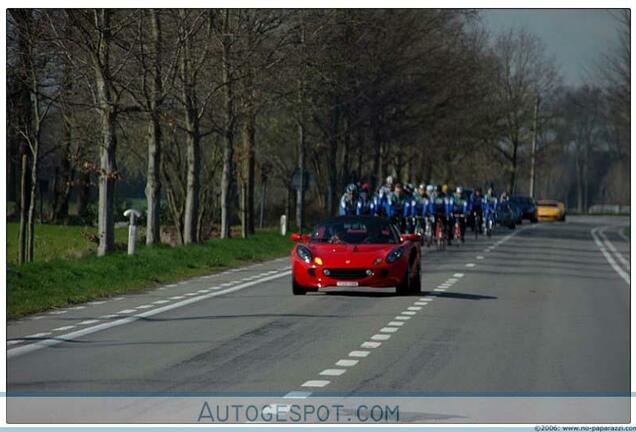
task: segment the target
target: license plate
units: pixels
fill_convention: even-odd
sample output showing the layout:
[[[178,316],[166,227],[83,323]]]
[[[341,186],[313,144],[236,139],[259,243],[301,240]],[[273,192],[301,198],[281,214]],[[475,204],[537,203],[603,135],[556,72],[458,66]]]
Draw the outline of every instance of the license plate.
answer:
[[[337,286],[342,287],[356,287],[359,285],[358,282],[354,281],[338,281],[337,284]]]

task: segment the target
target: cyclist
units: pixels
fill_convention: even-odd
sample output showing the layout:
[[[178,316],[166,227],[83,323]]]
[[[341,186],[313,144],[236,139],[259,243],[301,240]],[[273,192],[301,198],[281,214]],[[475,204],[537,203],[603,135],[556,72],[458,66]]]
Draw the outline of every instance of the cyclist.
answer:
[[[390,209],[389,216],[396,224],[399,227],[401,232],[405,232],[406,227],[404,217],[405,213],[405,209],[409,200],[409,195],[407,190],[402,185],[400,182],[396,182],[395,185],[394,191],[390,198]]]
[[[440,232],[448,238],[448,224],[450,212],[450,202],[449,198],[444,191],[449,189],[447,185],[439,186],[432,200],[431,206],[434,217],[434,221],[433,232],[436,233]]]
[[[384,185],[380,186],[374,198],[374,204],[376,213],[389,217],[393,216],[392,215],[393,209],[393,195],[395,187],[394,177],[388,176],[385,181]]]
[[[418,192],[412,184],[408,183],[404,188],[405,195],[404,199],[403,210],[404,223],[405,227],[407,233],[414,233],[416,228],[419,203],[421,199]]]
[[[340,201],[339,212],[340,216],[348,215],[352,215],[356,214],[358,196],[357,192],[357,186],[353,183],[348,185],[345,192],[342,196]]]
[[[481,187],[477,187],[474,192],[470,199],[469,204],[469,208],[472,216],[473,224],[473,230],[478,233],[482,233],[483,209],[483,199]]]
[[[363,183],[359,190],[359,195],[358,199],[356,203],[356,215],[372,215],[376,214],[375,204],[373,199],[369,195],[369,191],[370,187],[368,183]]]
[[[452,223],[453,229],[457,223],[459,226],[459,239],[462,243],[464,242],[466,219],[466,215],[468,211],[468,202],[463,196],[463,187],[458,186],[452,199]]]
[[[487,234],[490,235],[495,223],[495,218],[498,204],[498,200],[491,185],[491,187],[489,187],[485,196],[483,200],[483,209],[484,219],[487,229]]]

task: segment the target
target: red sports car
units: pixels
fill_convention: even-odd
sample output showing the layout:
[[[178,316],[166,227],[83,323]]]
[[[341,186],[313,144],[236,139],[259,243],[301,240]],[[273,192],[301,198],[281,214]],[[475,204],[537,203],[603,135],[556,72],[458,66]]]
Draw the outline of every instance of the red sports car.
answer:
[[[397,294],[407,294],[420,292],[421,288],[420,276],[421,238],[416,234],[401,234],[395,225],[385,218],[366,216],[343,216],[329,219],[317,224],[311,234],[292,234],[291,239],[297,242],[291,253],[292,275],[292,290],[294,295],[303,295],[310,291],[315,291],[324,287],[355,287],[359,286],[376,287],[396,287]]]

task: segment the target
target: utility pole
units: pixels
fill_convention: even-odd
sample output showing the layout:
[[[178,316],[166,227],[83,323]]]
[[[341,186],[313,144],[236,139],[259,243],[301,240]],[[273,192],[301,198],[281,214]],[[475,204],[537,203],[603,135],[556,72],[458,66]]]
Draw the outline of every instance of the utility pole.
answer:
[[[529,197],[534,198],[535,191],[536,155],[537,128],[538,120],[538,111],[540,100],[538,92],[537,92],[535,97],[534,114],[532,134],[531,164],[530,169],[530,174]]]
[[[305,54],[305,33],[303,12],[300,11],[301,17],[300,33],[301,67],[300,78],[298,84],[298,99],[300,110],[300,118],[298,124],[298,169],[300,177],[297,193],[296,220],[299,230],[302,234],[304,223],[304,209],[305,179],[305,136],[304,123],[305,119],[304,110],[304,104]]]

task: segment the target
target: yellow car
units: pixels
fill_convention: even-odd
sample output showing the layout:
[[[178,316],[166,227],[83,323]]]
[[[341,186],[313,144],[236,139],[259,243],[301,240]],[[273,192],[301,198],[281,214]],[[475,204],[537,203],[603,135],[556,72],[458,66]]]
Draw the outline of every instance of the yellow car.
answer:
[[[565,205],[561,202],[556,201],[552,200],[538,200],[537,203],[537,218],[540,220],[553,220],[565,222],[566,218]]]

